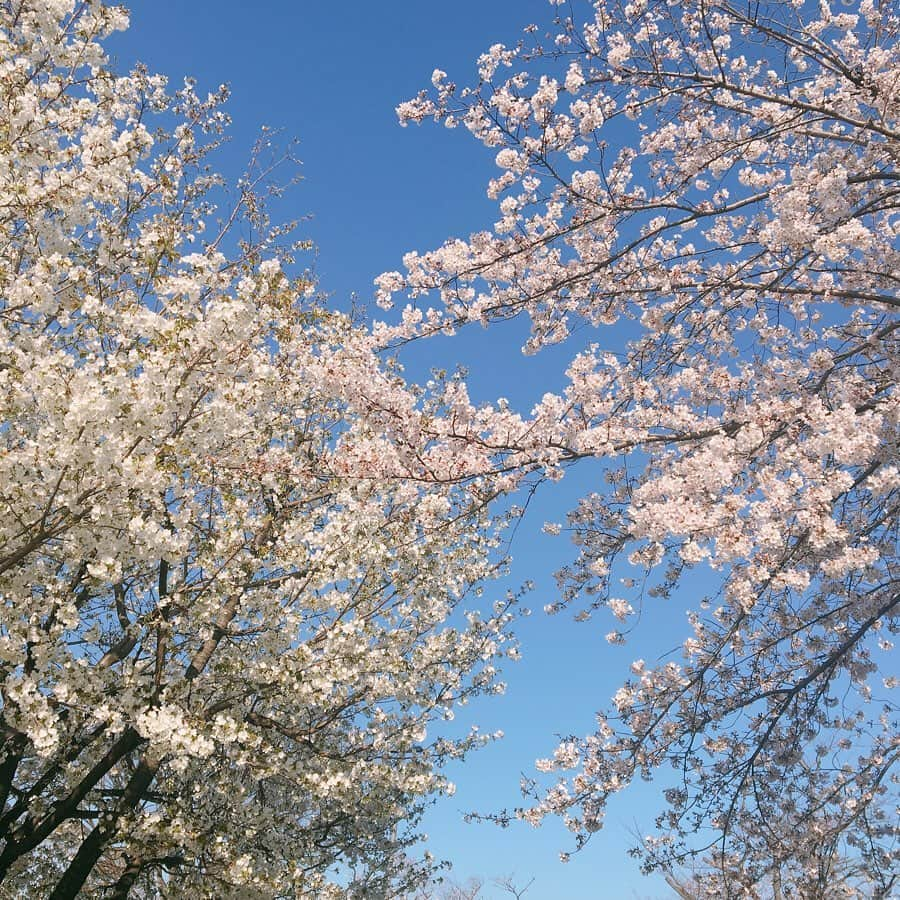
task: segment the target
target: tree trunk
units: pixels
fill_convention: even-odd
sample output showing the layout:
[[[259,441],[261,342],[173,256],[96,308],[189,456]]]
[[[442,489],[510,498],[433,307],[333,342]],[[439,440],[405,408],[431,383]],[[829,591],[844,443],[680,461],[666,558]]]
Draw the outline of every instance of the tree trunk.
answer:
[[[0,882],[3,881],[11,865],[23,855],[31,851],[45,840],[59,825],[73,814],[82,800],[111,769],[128,753],[137,748],[144,739],[133,729],[129,728],[125,731],[66,798],[53,806],[48,814],[37,823],[27,821],[6,838],[6,845],[0,857]]]
[[[141,761],[127,784],[120,802],[112,813],[105,814],[83,842],[51,894],[48,900],[73,900],[78,894],[109,842],[117,834],[119,818],[135,808],[152,782],[159,766],[159,761],[151,761],[145,757]]]

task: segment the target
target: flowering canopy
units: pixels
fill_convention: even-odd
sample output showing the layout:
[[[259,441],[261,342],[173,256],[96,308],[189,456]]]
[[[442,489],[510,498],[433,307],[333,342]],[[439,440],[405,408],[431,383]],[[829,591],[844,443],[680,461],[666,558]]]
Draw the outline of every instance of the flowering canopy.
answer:
[[[433,88],[397,108],[403,123],[432,117],[450,127],[461,124],[495,153],[499,173],[487,187],[500,212],[489,229],[404,258],[405,270],[379,277],[379,299],[388,307],[397,293],[441,298],[433,309],[410,303],[399,324],[381,326],[379,336],[388,343],[525,314],[532,321],[527,353],[589,332],[595,342],[574,352],[564,393],[546,395],[526,419],[504,408],[468,410],[470,438],[507,465],[540,464],[554,477],[582,458],[606,459],[608,485],[585,496],[567,522],[579,555],[561,574],[559,608],[580,602],[582,619],[605,606],[623,623],[607,637],[623,643],[639,608],[646,619],[695,566],[720,574],[720,589],[692,603],[681,658],[636,663],[592,736],[567,739],[540,769],[563,773],[554,786],[526,785],[535,801],[517,814],[536,823],[549,814],[561,814],[582,842],[601,826],[606,799],[635,779],[671,765],[676,783],[643,850],[646,866],[671,868],[706,844],[714,850],[715,892],[738,896],[789,860],[794,879],[822,877],[820,847],[836,842],[866,863],[861,894],[890,891],[892,832],[880,800],[897,778],[896,680],[884,670],[898,607],[898,273],[900,269],[900,21],[890,3],[784,2],[557,0],[558,16],[544,40],[534,25],[516,48],[495,44],[479,60],[479,83],[460,91],[443,70],[433,73]]]
[[[493,527],[486,508],[492,490],[472,449],[441,440],[423,426],[441,419],[439,403],[426,404],[373,352],[371,339],[347,317],[321,307],[306,276],[293,277],[289,228],[270,227],[262,203],[270,168],[264,141],[232,202],[203,162],[228,122],[220,108],[224,90],[203,99],[190,83],[171,96],[163,79],[140,69],[122,77],[109,72],[99,41],[128,22],[123,12],[91,0],[20,0],[0,4],[0,647],[0,880],[4,896],[74,897],[80,889],[105,896],[385,896],[411,888],[429,869],[404,857],[418,812],[429,794],[450,789],[436,768],[481,740],[426,737],[426,725],[472,694],[498,689],[493,662],[507,647],[508,603],[486,616],[451,614],[492,570]]]

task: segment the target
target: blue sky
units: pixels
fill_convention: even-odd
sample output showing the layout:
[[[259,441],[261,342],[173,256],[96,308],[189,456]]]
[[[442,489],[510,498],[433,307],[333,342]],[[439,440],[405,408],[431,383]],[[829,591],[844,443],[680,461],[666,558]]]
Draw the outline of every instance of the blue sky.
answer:
[[[403,0],[378,5],[357,0],[331,4],[269,0],[252,4],[223,0],[133,0],[131,30],[109,45],[120,69],[138,60],[178,82],[183,75],[194,75],[202,92],[227,81],[231,87],[232,140],[213,161],[230,182],[239,176],[262,125],[280,130],[285,139],[298,138],[303,180],[282,205],[285,217],[313,216],[301,229],[319,248],[315,266],[322,288],[343,306],[355,291],[365,303],[371,299],[373,278],[382,271],[399,268],[404,251],[434,247],[448,237],[484,227],[494,220],[493,204],[484,197],[484,183],[493,170],[492,155],[461,130],[398,127],[393,107],[428,84],[433,68],[440,67],[461,83],[473,79],[475,58],[494,42],[514,43],[525,23],[550,24],[553,9],[543,0],[455,0],[451,5]],[[537,587],[527,600],[535,614],[521,624],[523,660],[506,671],[507,696],[478,705],[472,716],[485,731],[504,730],[506,739],[477,754],[451,774],[458,786],[457,796],[441,801],[428,815],[429,850],[454,862],[453,878],[516,876],[521,885],[534,878],[526,900],[627,900],[672,897],[661,879],[644,879],[626,852],[636,831],[650,830],[658,789],[639,785],[609,806],[606,828],[564,867],[557,856],[573,844],[561,825],[551,822],[536,830],[520,823],[504,831],[489,825],[464,825],[461,813],[517,805],[520,774],[533,774],[534,759],[551,754],[557,735],[589,733],[595,710],[606,706],[636,655],[650,659],[677,646],[684,622],[681,609],[659,606],[641,630],[641,644],[610,648],[602,636],[613,627],[612,616],[577,626],[566,613],[550,619],[540,609],[555,596],[552,573],[575,552],[565,539],[540,534],[544,520],[560,520],[581,494],[595,487],[597,472],[584,468],[537,498],[513,545],[514,565],[509,587],[531,578]],[[431,365],[467,365],[474,397],[487,400],[503,395],[526,410],[547,390],[558,389],[571,346],[526,358],[519,353],[524,323],[509,323],[489,331],[473,330],[458,338],[419,345],[407,360],[412,378],[421,378]]]

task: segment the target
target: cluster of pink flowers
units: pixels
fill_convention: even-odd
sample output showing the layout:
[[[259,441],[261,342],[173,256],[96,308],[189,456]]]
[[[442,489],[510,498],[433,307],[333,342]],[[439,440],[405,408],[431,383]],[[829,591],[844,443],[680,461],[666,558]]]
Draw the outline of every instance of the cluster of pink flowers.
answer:
[[[671,869],[697,849],[693,833],[712,827],[716,877],[698,881],[696,891],[756,890],[782,861],[809,891],[822,858],[805,836],[813,832],[864,862],[858,896],[888,889],[892,835],[883,808],[897,759],[895,679],[882,677],[881,635],[897,627],[900,404],[898,400],[898,153],[900,149],[900,21],[887,5],[863,0],[851,10],[795,4],[585,2],[563,4],[544,44],[528,36],[511,53],[495,47],[480,60],[480,82],[460,90],[442,77],[438,90],[399,110],[401,118],[461,124],[489,148],[502,172],[487,188],[502,213],[495,227],[404,258],[406,272],[382,276],[381,304],[405,292],[419,311],[375,332],[386,344],[521,314],[532,321],[528,352],[566,340],[574,326],[595,328],[596,345],[574,357],[564,392],[546,396],[520,424],[506,412],[469,409],[468,435],[511,472],[537,468],[558,474],[588,456],[608,459],[608,485],[587,496],[568,519],[579,557],[560,574],[561,597],[550,609],[581,603],[580,616],[605,607],[621,621],[638,605],[650,620],[655,597],[671,595],[687,570],[703,564],[721,575],[721,589],[689,606],[683,664],[645,665],[614,697],[615,713],[598,732],[559,753],[539,768],[564,774],[518,814],[532,822],[559,814],[585,841],[609,795],[660,767],[674,766],[684,776],[642,849],[647,865]],[[611,583],[623,576],[642,587],[627,599],[612,595]],[[634,636],[632,629],[607,636],[615,644]]]

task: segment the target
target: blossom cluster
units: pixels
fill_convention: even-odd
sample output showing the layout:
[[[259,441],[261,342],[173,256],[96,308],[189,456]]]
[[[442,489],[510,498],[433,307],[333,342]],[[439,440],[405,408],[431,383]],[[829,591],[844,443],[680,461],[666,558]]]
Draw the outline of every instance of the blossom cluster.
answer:
[[[469,696],[500,692],[499,661],[516,651],[509,635],[512,600],[485,610],[480,585],[496,573],[501,520],[487,508],[498,489],[490,460],[453,433],[451,392],[426,399],[381,358],[371,335],[324,303],[296,255],[306,246],[267,218],[265,201],[278,160],[264,133],[232,207],[215,208],[224,195],[206,162],[227,125],[224,88],[202,97],[190,80],[177,90],[143,68],[117,75],[107,66],[102,40],[128,23],[124,11],[95,2],[22,0],[0,5],[0,538],[0,879],[3,895],[64,897],[110,891],[117,896],[340,896],[352,869],[378,897],[413,889],[433,863],[407,855],[426,798],[452,789],[439,767],[489,739],[476,733],[453,740],[439,726]]]
[[[667,795],[656,833],[639,848],[648,866],[670,869],[691,857],[695,832],[718,833],[719,895],[748,896],[773,860],[790,858],[813,872],[823,859],[795,836],[815,826],[818,836],[868,861],[863,891],[885,890],[893,838],[880,810],[897,774],[895,679],[883,677],[882,636],[897,628],[898,446],[900,439],[897,272],[900,268],[897,192],[900,143],[900,23],[895,10],[874,0],[837,4],[580,1],[556,6],[555,22],[542,41],[532,28],[513,51],[497,45],[479,60],[479,82],[460,89],[442,73],[433,89],[398,110],[402,121],[434,120],[466,128],[492,155],[500,172],[486,187],[500,209],[492,227],[403,258],[405,271],[388,272],[376,284],[384,308],[406,295],[404,316],[375,330],[385,345],[522,315],[532,322],[526,353],[589,334],[593,344],[574,351],[564,390],[546,394],[530,413],[457,404],[454,425],[513,475],[529,468],[555,478],[585,458],[603,459],[607,483],[588,492],[567,520],[578,558],[560,574],[560,595],[551,612],[575,604],[580,619],[606,608],[624,625],[607,636],[616,645],[635,636],[634,610],[650,621],[656,598],[669,597],[698,565],[719,575],[719,589],[688,604],[682,662],[644,663],[621,689],[597,733],[564,746],[539,768],[562,773],[556,784],[534,783],[520,815],[533,822],[558,814],[586,841],[609,795],[660,768],[675,767],[683,786]]]

